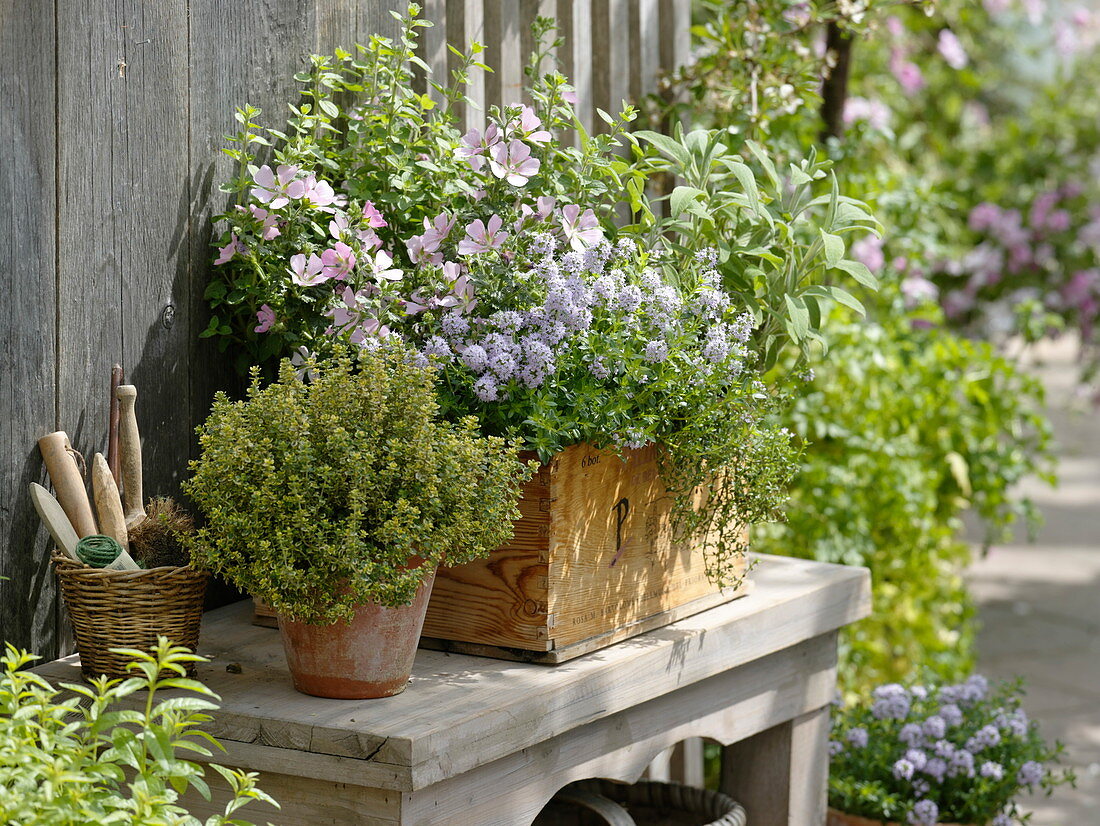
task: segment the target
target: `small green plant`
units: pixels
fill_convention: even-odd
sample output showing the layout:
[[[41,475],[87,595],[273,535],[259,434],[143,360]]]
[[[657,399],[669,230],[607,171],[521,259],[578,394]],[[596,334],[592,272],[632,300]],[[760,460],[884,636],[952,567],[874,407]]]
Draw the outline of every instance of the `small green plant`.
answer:
[[[62,684],[59,689],[25,667],[38,658],[7,644],[0,668],[0,823],[81,826],[92,823],[200,825],[178,801],[183,792],[192,787],[209,801],[210,793],[202,766],[179,757],[185,751],[208,757],[212,754],[206,743],[221,747],[201,727],[211,719],[206,712],[217,708],[217,695],[199,682],[185,678],[186,664],[204,659],[162,637],[151,651],[121,649],[117,652],[133,657],[133,676],[123,680],[100,678],[88,685]],[[222,814],[207,818],[205,826],[249,826],[248,822],[234,817],[234,812],[253,800],[279,805],[254,785],[257,775],[210,765],[226,781],[233,795]],[[145,691],[141,708],[125,708],[123,700]],[[160,700],[160,695],[169,688],[191,693]]]
[[[1073,774],[1049,768],[1061,756],[1062,745],[1048,746],[1020,706],[1020,684],[1004,684],[992,691],[987,679],[976,674],[960,684],[937,686],[887,684],[876,688],[869,699],[834,713],[829,788],[830,805],[843,812],[884,821],[900,821],[919,826],[935,826],[939,823],[979,824],[983,826],[1007,826],[1025,820],[1013,800],[1020,793],[1042,789],[1049,794],[1057,785],[1073,781]]]
[[[420,584],[442,563],[460,564],[485,555],[511,537],[512,522],[519,517],[517,498],[528,471],[503,438],[478,436],[476,419],[468,417],[450,425],[439,418],[434,371],[416,361],[416,355],[398,344],[354,351],[347,348],[320,362],[308,360],[300,375],[287,359],[282,362],[278,380],[262,388],[256,369],[247,399],[235,402],[219,393],[207,422],[198,428],[202,455],[192,463],[193,476],[183,487],[205,516],[206,524],[188,539],[193,564],[217,572],[295,620],[323,624],[351,616],[354,607],[369,601],[393,607],[410,602]]]

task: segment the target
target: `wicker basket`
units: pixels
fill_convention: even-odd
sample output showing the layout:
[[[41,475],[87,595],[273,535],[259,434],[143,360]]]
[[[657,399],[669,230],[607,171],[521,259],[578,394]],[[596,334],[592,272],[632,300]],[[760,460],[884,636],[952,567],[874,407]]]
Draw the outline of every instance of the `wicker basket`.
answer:
[[[195,650],[198,642],[207,575],[188,566],[126,571],[115,571],[89,567],[55,551],[53,558],[63,597],[71,619],[84,678],[129,676],[134,672],[126,670],[127,658],[110,652],[111,648],[131,648],[147,650],[156,644],[158,636],[163,635],[176,644]]]
[[[562,789],[534,821],[534,826],[746,826],[747,820],[745,809],[730,797],[719,792],[672,783],[643,781],[631,785],[605,780],[587,780],[570,784]]]

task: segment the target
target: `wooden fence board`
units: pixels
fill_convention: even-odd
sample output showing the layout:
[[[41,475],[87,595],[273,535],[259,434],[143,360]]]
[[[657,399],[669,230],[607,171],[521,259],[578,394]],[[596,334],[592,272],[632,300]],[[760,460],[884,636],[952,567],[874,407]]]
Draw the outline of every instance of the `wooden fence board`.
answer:
[[[46,482],[36,444],[37,438],[55,428],[56,294],[54,275],[56,266],[54,61],[55,51],[53,6],[26,6],[19,0],[0,0],[0,135],[0,150],[5,160],[0,166],[0,198],[6,207],[0,225],[0,437],[0,569],[0,605],[0,637],[31,648],[44,657],[57,657],[57,602],[54,578],[48,562],[46,536],[27,494],[29,482]],[[28,50],[28,43],[42,45]]]

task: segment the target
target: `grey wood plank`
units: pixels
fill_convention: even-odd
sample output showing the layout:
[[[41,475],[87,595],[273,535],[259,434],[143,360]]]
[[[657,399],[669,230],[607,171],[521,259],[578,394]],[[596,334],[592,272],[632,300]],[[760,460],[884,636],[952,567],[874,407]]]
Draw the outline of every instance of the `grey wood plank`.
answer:
[[[212,339],[199,339],[198,334],[209,323],[210,311],[202,296],[212,271],[214,231],[210,217],[228,209],[231,198],[218,190],[218,185],[233,175],[234,161],[220,151],[226,144],[225,136],[240,129],[234,118],[235,109],[248,103],[261,108],[260,124],[276,128],[284,127],[289,105],[297,101],[298,87],[292,75],[308,65],[310,55],[327,35],[319,35],[316,0],[265,0],[233,5],[216,0],[190,0],[189,104],[190,188],[188,251],[190,273],[191,334],[189,347],[190,449],[193,458],[198,448],[193,429],[207,417],[214,393],[221,389],[239,397],[245,384],[233,364],[233,353],[221,354]],[[237,590],[215,579],[208,588],[207,605],[219,605],[240,598]]]
[[[484,13],[483,0],[447,0],[446,17],[446,30],[448,42],[462,53],[468,52],[472,43],[477,42],[485,46]],[[455,110],[462,129],[483,128],[486,96],[486,75],[482,70],[471,69],[469,78],[470,82],[465,92],[475,105],[460,104]],[[458,56],[449,53],[449,65],[452,72],[459,64]]]
[[[0,447],[0,578],[0,615],[0,638],[49,658],[59,655],[58,600],[48,552],[47,537],[26,492],[31,481],[48,485],[36,444],[37,438],[55,429],[56,293],[56,227],[55,41],[53,4],[26,5],[18,0],[0,0],[0,125],[0,143],[5,161],[0,167],[0,198],[6,206],[0,224],[0,305]]]
[[[607,124],[595,113],[598,108],[615,117],[621,111],[623,102],[630,100],[631,45],[632,39],[630,35],[631,12],[628,0],[591,0],[591,42],[593,127],[595,131],[607,131]]]

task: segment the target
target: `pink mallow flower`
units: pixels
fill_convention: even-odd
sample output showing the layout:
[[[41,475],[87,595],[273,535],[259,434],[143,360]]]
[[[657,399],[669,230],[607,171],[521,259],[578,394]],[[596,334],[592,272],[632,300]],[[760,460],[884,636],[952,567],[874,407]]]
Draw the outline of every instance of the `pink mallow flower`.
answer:
[[[262,165],[253,175],[256,186],[251,189],[252,197],[261,202],[268,204],[270,209],[278,209],[288,204],[290,200],[302,197],[306,191],[306,187],[303,181],[295,179],[299,171],[298,166],[279,165],[274,173],[268,165]]]
[[[541,163],[538,159],[531,157],[531,148],[521,140],[512,140],[507,144],[499,143],[492,148],[490,156],[490,169],[497,178],[505,179],[510,184],[517,187],[524,186],[532,176],[538,173]]]
[[[219,254],[213,264],[220,265],[228,262],[233,259],[238,252],[243,253],[247,252],[247,248],[238,238],[235,234],[231,234],[230,242],[226,246],[219,248]]]
[[[542,124],[541,120],[530,106],[522,105],[519,119],[510,121],[508,125],[509,131],[515,133],[527,141],[537,144],[548,143],[552,138],[550,132],[541,128]]]
[[[475,220],[468,225],[465,230],[467,237],[460,241],[458,245],[458,253],[462,255],[472,255],[487,252],[500,247],[509,236],[509,234],[501,231],[503,222],[499,215],[494,214],[489,220],[487,225],[480,219]]]
[[[483,155],[489,151],[501,141],[500,130],[496,124],[490,124],[483,135],[478,128],[472,128],[462,137],[460,146],[456,148],[455,153],[459,158],[464,158],[475,171],[481,171],[484,161]]]
[[[265,240],[270,240],[280,235],[281,233],[277,225],[277,221],[276,216],[268,211],[253,204],[249,206],[247,211],[262,225],[260,231],[261,237]],[[238,206],[237,209],[243,212],[247,210],[242,206]]]
[[[303,196],[314,208],[323,208],[338,204],[339,199],[331,185],[327,181],[317,179],[315,175],[309,174],[304,181],[305,189]]]
[[[937,47],[938,51],[950,67],[956,70],[960,70],[966,67],[968,63],[968,56],[958,37],[949,29],[942,29],[939,34]]]
[[[330,279],[343,280],[349,275],[356,264],[356,258],[351,248],[343,242],[337,242],[334,247],[326,250],[322,253],[323,271],[325,277]]]
[[[530,222],[540,222],[545,220],[553,211],[556,205],[556,198],[549,196],[539,196],[536,201],[536,205],[533,209],[527,202],[520,205],[520,216],[513,224],[514,231],[518,232]]]
[[[566,240],[574,250],[582,251],[600,241],[603,237],[603,233],[595,214],[591,208],[581,212],[581,207],[573,203],[562,208],[560,217],[562,229]]]
[[[382,214],[374,205],[371,201],[365,201],[362,210],[363,220],[370,228],[380,228],[388,225]]]
[[[259,309],[257,313],[257,319],[259,323],[254,328],[254,332],[259,333],[265,333],[269,331],[275,322],[275,314],[271,307],[265,303]]]
[[[373,257],[368,256],[366,260],[370,268],[371,274],[378,280],[398,281],[402,279],[403,275],[402,270],[392,267],[393,259],[386,251],[378,250]]]
[[[290,270],[293,282],[301,286],[313,286],[321,283],[327,279],[323,271],[323,260],[313,252],[308,257],[303,253],[290,256]]]

